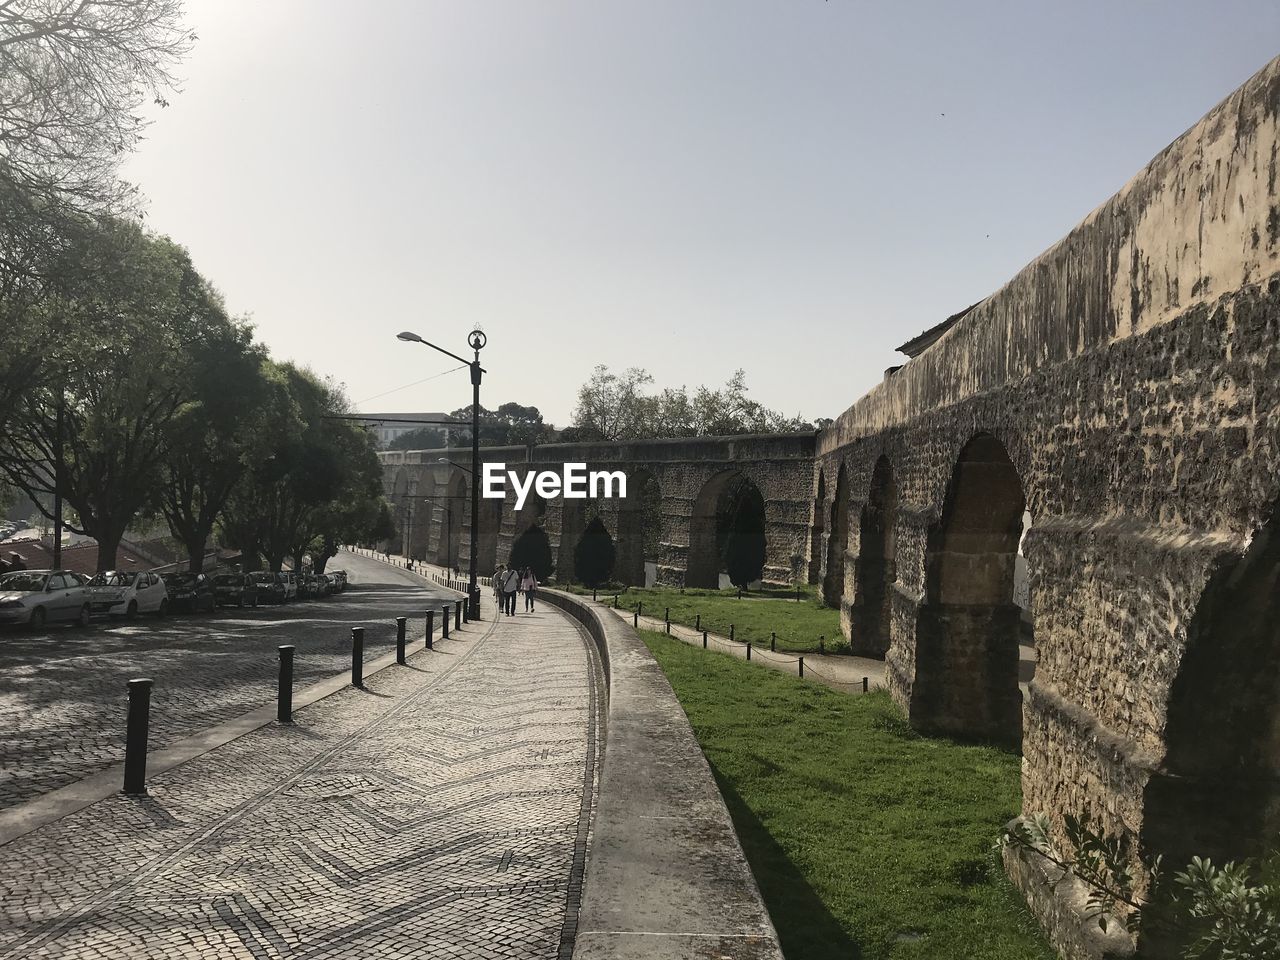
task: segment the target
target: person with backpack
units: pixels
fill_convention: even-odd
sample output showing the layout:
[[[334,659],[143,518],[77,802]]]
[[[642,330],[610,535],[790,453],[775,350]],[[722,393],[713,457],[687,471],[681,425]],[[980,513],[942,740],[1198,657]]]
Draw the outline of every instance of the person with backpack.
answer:
[[[503,612],[510,616],[514,616],[516,596],[521,580],[519,571],[512,565],[502,573],[502,594]]]

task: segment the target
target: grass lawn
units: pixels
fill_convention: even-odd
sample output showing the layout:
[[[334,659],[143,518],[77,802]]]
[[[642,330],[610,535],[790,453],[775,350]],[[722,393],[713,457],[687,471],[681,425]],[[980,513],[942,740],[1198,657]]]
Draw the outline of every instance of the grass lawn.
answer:
[[[1019,809],[1019,757],[1006,751],[917,736],[884,692],[852,697],[723,655],[694,648],[654,631],[641,634],[671,681],[715,773],[789,960],[1055,960],[1053,954],[990,849],[1001,828]]]
[[[820,638],[824,636],[827,653],[847,652],[849,648],[840,631],[839,610],[823,606],[814,587],[801,587],[801,600],[797,602],[795,588],[770,588],[745,594],[740,600],[732,590],[684,589],[669,587],[641,588],[631,587],[619,596],[619,607],[634,611],[642,603],[644,615],[661,618],[669,606],[672,622],[695,626],[696,616],[701,615],[701,628],[727,637],[731,623],[735,628],[735,639],[767,647],[771,631],[777,632],[777,650],[792,652],[817,652]],[[591,595],[591,589],[574,585],[564,588],[576,593]],[[612,600],[613,591],[603,589],[597,593],[599,600]]]

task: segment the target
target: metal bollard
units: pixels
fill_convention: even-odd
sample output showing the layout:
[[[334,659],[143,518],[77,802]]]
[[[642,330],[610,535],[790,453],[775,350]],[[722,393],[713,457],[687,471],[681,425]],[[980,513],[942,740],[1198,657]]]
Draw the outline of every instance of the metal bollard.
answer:
[[[356,687],[363,687],[363,663],[364,641],[364,629],[360,627],[352,627],[352,640],[351,684]]]
[[[770,647],[770,652],[776,652],[776,632],[771,632]]]
[[[746,645],[746,660],[749,661],[751,660],[752,649],[752,645],[749,641]]]
[[[819,651],[821,654],[825,654],[825,635],[820,635],[819,642]]]
[[[633,615],[633,627],[638,628],[639,611],[635,611]]]
[[[407,618],[404,617],[396,617],[397,630],[396,647],[396,662],[399,664],[405,664],[406,660],[405,655],[406,626]]]
[[[708,644],[708,633],[705,629],[702,633],[703,648],[707,650]]]
[[[869,678],[863,676],[862,681],[862,692],[867,694],[868,690]]]
[[[798,663],[799,667],[798,674],[799,677],[803,678],[804,674],[804,659],[802,655],[798,659]]]
[[[643,606],[642,601],[637,601],[637,616],[642,615],[642,608]]]
[[[433,639],[435,610],[428,610],[426,613],[425,636],[425,643],[426,649],[433,649]]]
[[[293,664],[295,649],[295,645],[282,645],[278,647],[279,661],[278,688],[278,703],[277,720],[281,723],[291,723],[293,671]]]
[[[730,642],[733,642],[735,638],[735,627],[732,623],[730,626],[729,638]]]
[[[442,608],[442,639],[449,639],[449,623],[450,611],[447,605]]]
[[[701,631],[700,620],[700,613],[695,615],[695,631]]]
[[[670,622],[670,612],[669,607],[666,607],[664,611],[664,621],[668,623]]]
[[[619,605],[619,595],[615,592],[614,603],[614,609],[618,609]]]
[[[460,630],[462,623],[462,609],[463,603],[460,599],[455,602],[455,630]]]
[[[123,792],[127,794],[146,794],[145,780],[150,700],[153,679],[141,678],[128,681],[127,688],[129,697],[127,720],[125,766]]]

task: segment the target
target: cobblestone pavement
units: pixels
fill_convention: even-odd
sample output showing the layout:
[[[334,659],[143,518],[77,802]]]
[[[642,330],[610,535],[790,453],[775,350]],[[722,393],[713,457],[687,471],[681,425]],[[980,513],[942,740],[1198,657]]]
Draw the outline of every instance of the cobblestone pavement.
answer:
[[[152,780],[146,798],[112,797],[4,845],[0,881],[0,958],[253,958],[568,958],[572,948],[599,754],[600,670],[579,627],[552,609],[469,626],[447,651],[425,651],[368,679],[366,690],[348,689],[297,712],[294,725],[271,724]]]
[[[248,610],[224,609],[211,616],[176,615],[163,621],[143,617],[131,623],[96,622],[89,628],[55,627],[41,633],[10,629],[0,632],[0,727],[7,732],[0,746],[0,810],[122,761],[126,680],[143,675],[155,679],[150,733],[153,747],[172,742],[274,700],[278,644],[296,644],[295,689],[350,669],[350,627],[364,624],[366,661],[395,648],[395,616],[409,616],[408,637],[422,640],[425,609],[458,596],[380,562],[343,552],[330,565],[348,570],[354,580],[344,593],[331,597]]]

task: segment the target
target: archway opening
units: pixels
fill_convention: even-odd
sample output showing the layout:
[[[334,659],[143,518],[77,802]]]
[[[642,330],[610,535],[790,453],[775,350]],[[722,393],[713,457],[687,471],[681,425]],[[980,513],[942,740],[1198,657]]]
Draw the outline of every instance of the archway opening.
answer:
[[[574,580],[588,587],[598,587],[607,582],[613,574],[616,562],[616,549],[613,538],[600,517],[595,515],[587,524],[574,549]]]
[[[926,585],[924,602],[919,609],[916,633],[916,669],[911,698],[911,722],[917,729],[1021,747],[1022,697],[1019,685],[1019,641],[1022,612],[1013,599],[1015,560],[1022,531],[1025,498],[1019,476],[1002,443],[990,434],[978,434],[963,447],[950,479],[940,521],[929,530],[926,551]]]
[[[825,530],[826,498],[826,485],[824,472],[820,470],[818,475],[816,495],[814,500],[811,532],[808,583],[812,585],[820,583],[822,578],[823,536]]]
[[[616,575],[623,584],[639,586],[652,586],[656,581],[662,530],[661,488],[655,476],[647,470],[639,470],[628,473],[627,497],[619,503]]]
[[[433,514],[438,532],[434,557],[434,562],[451,570],[456,568],[461,569],[461,558],[462,534],[464,517],[469,516],[468,486],[461,472],[454,470],[451,474],[442,494],[434,499]],[[490,572],[481,568],[479,573],[484,574]]]
[[[883,659],[889,648],[891,637],[893,586],[897,579],[895,525],[897,494],[892,467],[887,457],[882,456],[876,461],[866,502],[859,516],[859,553],[854,566],[855,582],[853,604],[850,610],[851,647],[855,654]]]
[[[846,467],[842,463],[838,470],[833,501],[830,508],[830,519],[825,574],[823,580],[823,601],[827,606],[839,608],[842,602],[845,588],[845,559],[848,548],[848,536],[849,524],[848,513],[849,493]]]
[[[725,583],[745,586],[762,578],[767,555],[765,501],[756,484],[739,471],[727,471],[712,478],[703,487],[695,501],[690,523],[690,539],[685,582],[688,587],[721,588],[723,573]]]
[[[1254,534],[1245,553],[1220,562],[1211,575],[1187,631],[1187,645],[1170,692],[1165,731],[1166,755],[1146,788],[1142,846],[1148,855],[1163,855],[1167,868],[1182,869],[1193,856],[1207,857],[1217,864],[1274,851],[1280,835],[1280,506],[1276,504],[1270,519]]]
[[[563,582],[571,582],[575,580],[574,551],[590,520],[596,517],[599,512],[598,503],[592,498],[575,498],[571,499],[561,497],[559,501],[560,507],[560,523],[559,538],[556,554],[556,577]]]
[[[528,527],[516,537],[512,544],[508,564],[519,569],[530,567],[540,582],[548,580],[554,571],[553,555],[549,538],[541,525],[535,524]]]

